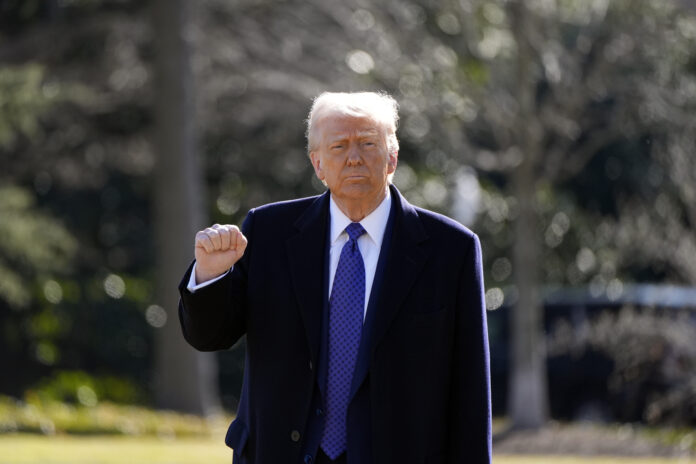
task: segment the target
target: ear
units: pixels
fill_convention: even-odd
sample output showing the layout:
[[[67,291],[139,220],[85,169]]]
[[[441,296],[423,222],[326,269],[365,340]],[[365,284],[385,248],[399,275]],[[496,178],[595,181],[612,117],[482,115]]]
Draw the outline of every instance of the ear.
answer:
[[[387,174],[393,174],[395,171],[396,167],[398,163],[398,150],[394,150],[394,151],[388,154],[387,167]]]
[[[324,181],[325,177],[322,167],[321,161],[321,157],[315,150],[310,153],[310,159],[315,171],[315,173],[319,180]]]

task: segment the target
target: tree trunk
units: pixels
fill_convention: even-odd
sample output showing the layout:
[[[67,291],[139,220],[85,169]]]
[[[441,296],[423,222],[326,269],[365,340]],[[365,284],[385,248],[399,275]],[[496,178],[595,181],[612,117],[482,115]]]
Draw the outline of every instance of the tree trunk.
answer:
[[[518,0],[511,5],[512,30],[517,44],[517,99],[519,104],[516,132],[517,144],[523,155],[523,161],[512,173],[512,186],[518,205],[514,228],[513,263],[515,285],[518,292],[518,300],[511,317],[512,349],[511,357],[512,363],[509,387],[508,411],[513,428],[538,428],[544,424],[548,415],[548,403],[545,348],[543,330],[543,307],[539,292],[541,237],[538,228],[538,213],[535,204],[537,177],[542,170],[536,166],[541,162],[542,138],[542,127],[536,112],[536,77],[534,73],[534,52],[531,41],[534,32],[530,14],[526,9],[523,0]]]
[[[512,365],[509,388],[509,413],[513,428],[538,428],[544,424],[548,415],[547,398],[547,387],[543,330],[543,309],[539,291],[539,277],[540,236],[537,225],[537,213],[534,207],[535,195],[535,182],[530,163],[526,161],[513,174],[514,193],[518,202],[518,209],[514,227],[513,264],[515,285],[518,291],[518,300],[513,310],[511,319],[512,347],[511,359]]]
[[[176,287],[184,271],[192,259],[195,232],[203,226],[205,217],[202,194],[202,173],[196,158],[193,86],[189,58],[189,45],[186,39],[192,3],[187,0],[153,0],[153,31],[156,56],[155,65],[155,123],[154,146],[156,161],[154,185],[155,228],[157,266],[156,279],[156,295],[158,303],[165,309],[167,316],[165,325],[156,330],[155,383],[155,394],[158,407],[201,414],[211,414],[219,409],[219,394],[217,386],[217,367],[214,355],[195,351],[184,340],[179,327],[177,311],[178,297]]]

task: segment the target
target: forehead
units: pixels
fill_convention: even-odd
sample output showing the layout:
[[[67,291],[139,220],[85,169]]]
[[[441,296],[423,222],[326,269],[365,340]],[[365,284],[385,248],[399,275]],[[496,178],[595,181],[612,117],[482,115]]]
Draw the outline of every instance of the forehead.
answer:
[[[378,135],[383,132],[383,126],[372,118],[365,116],[353,116],[337,114],[331,114],[325,116],[318,122],[317,127],[320,137],[333,139],[337,138],[353,136],[363,136]]]

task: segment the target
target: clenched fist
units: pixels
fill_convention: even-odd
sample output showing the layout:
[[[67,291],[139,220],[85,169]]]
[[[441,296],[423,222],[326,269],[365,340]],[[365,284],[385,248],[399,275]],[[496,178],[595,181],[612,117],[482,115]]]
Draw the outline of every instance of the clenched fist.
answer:
[[[243,255],[248,241],[236,225],[215,225],[198,232],[195,237],[195,254],[196,264],[195,275],[196,283],[201,283],[221,275],[229,270]]]

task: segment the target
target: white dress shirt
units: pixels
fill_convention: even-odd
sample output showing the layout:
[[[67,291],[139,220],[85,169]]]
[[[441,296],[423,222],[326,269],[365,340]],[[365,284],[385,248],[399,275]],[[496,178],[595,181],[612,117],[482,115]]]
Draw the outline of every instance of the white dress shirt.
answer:
[[[365,280],[366,286],[365,295],[364,318],[366,314],[377,265],[391,206],[391,196],[389,191],[380,205],[360,222],[366,233],[358,238],[358,245],[365,267]],[[345,228],[352,222],[339,208],[331,196],[330,203],[330,253],[329,264],[330,268],[329,281],[329,289],[333,290],[333,283],[342,249],[349,238]]]
[[[391,196],[389,191],[379,206],[360,222],[366,233],[358,238],[358,244],[365,267],[365,280],[366,284],[365,295],[364,318],[366,314],[377,265],[391,206]],[[329,281],[329,288],[332,289],[334,278],[342,249],[348,239],[348,235],[345,229],[352,221],[342,212],[331,195],[330,200],[330,252],[329,264],[330,268]],[[187,288],[191,293],[224,277],[226,273],[204,282],[197,284],[195,280],[195,262]]]

